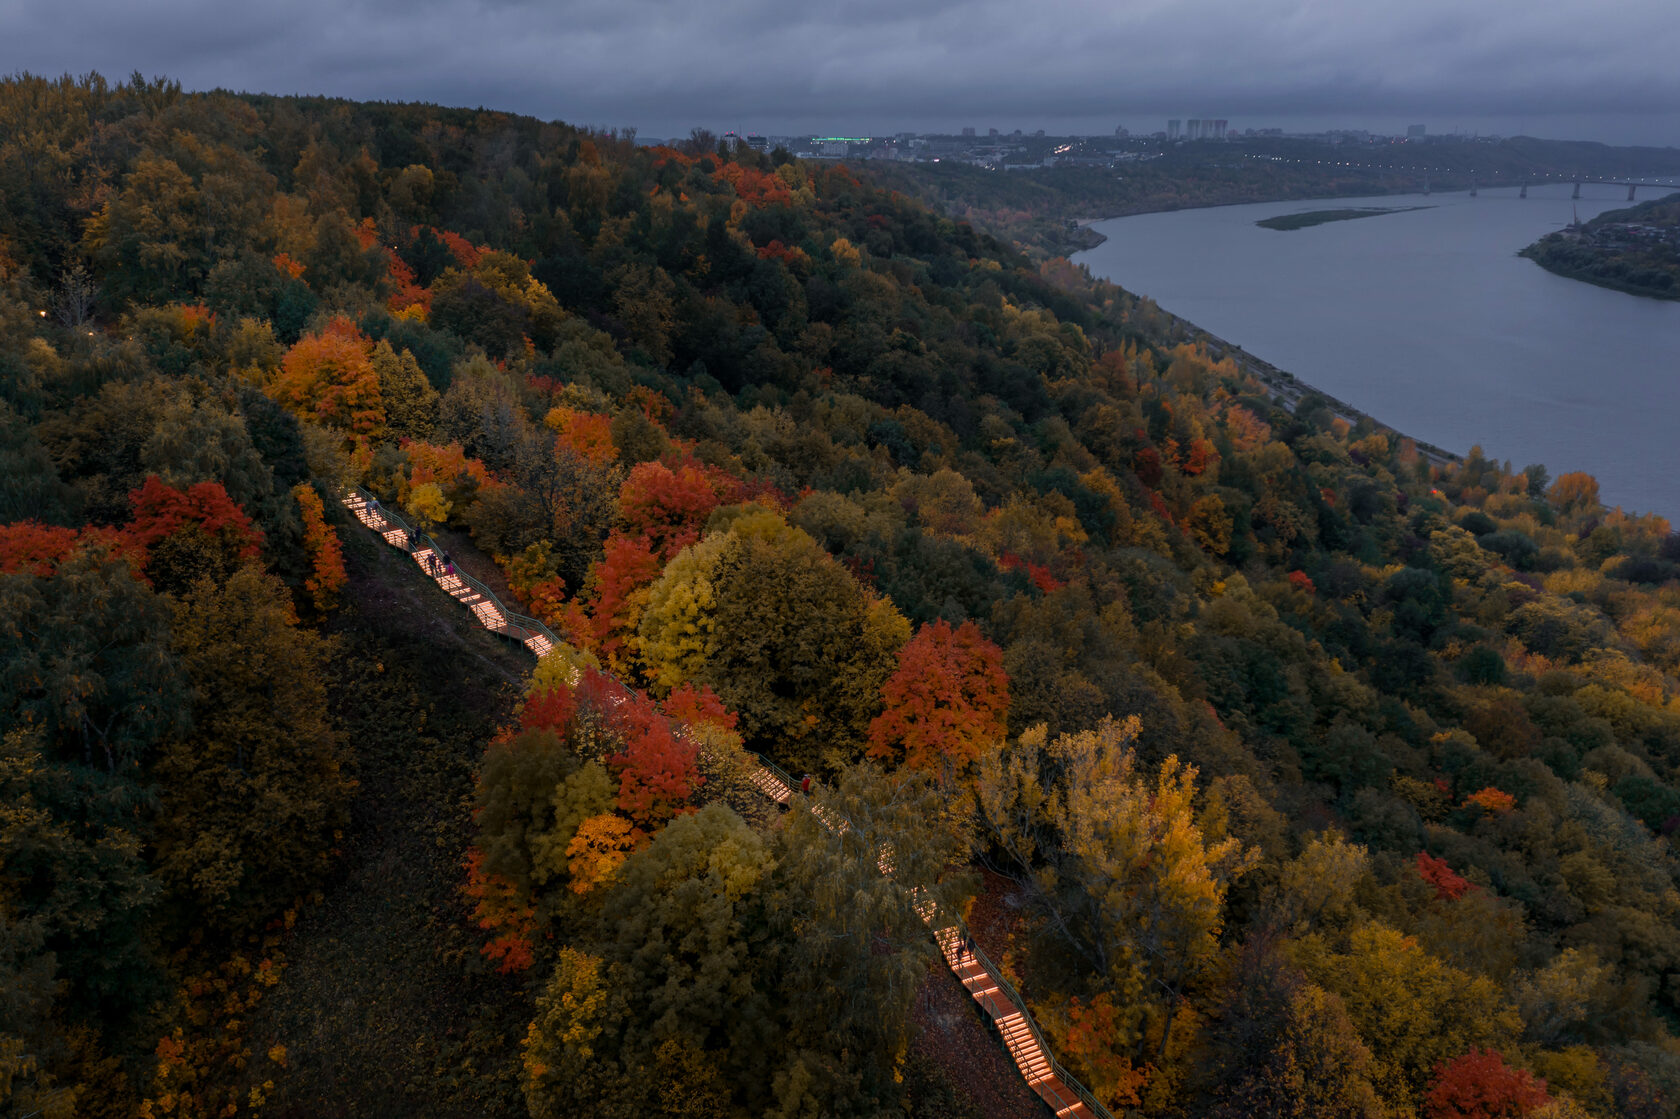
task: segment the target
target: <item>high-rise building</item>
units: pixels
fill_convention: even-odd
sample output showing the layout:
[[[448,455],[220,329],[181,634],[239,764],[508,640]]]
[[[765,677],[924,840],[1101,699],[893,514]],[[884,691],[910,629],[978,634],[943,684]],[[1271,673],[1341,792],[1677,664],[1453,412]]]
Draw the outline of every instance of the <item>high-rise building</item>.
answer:
[[[976,137],[976,131],[975,127],[970,126],[961,128],[961,135],[964,137]]]
[[[1202,138],[1203,126],[1203,122],[1201,119],[1193,118],[1186,121],[1186,139],[1190,141],[1196,141]]]
[[[1226,137],[1228,122],[1226,119],[1217,119],[1212,122],[1213,128],[1213,138],[1219,140],[1224,140]]]
[[[1182,121],[1179,119],[1168,119],[1168,125],[1167,136],[1170,141],[1176,141],[1180,137]]]

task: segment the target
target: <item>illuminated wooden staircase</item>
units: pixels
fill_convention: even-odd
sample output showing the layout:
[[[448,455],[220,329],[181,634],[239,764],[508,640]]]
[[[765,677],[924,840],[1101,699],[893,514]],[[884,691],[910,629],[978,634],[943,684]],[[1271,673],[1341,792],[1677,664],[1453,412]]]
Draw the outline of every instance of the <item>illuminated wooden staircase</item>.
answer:
[[[414,530],[398,516],[358,489],[347,492],[341,501],[359,522],[379,535],[386,543],[410,556],[419,568],[442,589],[464,605],[485,629],[523,644],[539,657],[553,650],[559,641],[540,621],[520,615],[506,608],[490,589],[458,569],[450,572],[442,559],[443,553],[429,537]]]
[[[1082,1119],[1113,1119],[1112,1114],[1055,1061],[1024,1000],[961,926],[918,887],[912,890],[914,909],[929,929],[949,968],[986,1014],[1025,1081],[1059,1117]],[[353,489],[344,494],[342,502],[361,524],[410,557],[427,577],[468,608],[482,627],[524,645],[539,658],[554,650],[561,642],[543,623],[508,610],[487,587],[459,570],[447,571],[435,542],[420,534],[361,490]],[[797,783],[767,759],[760,758],[745,777],[763,796],[780,806],[793,807]],[[830,807],[806,798],[803,805],[831,830],[844,833],[851,824]],[[884,846],[876,857],[881,874],[892,877],[895,867],[894,851]],[[613,680],[623,694],[609,693],[608,698],[615,706],[633,694],[626,684]]]

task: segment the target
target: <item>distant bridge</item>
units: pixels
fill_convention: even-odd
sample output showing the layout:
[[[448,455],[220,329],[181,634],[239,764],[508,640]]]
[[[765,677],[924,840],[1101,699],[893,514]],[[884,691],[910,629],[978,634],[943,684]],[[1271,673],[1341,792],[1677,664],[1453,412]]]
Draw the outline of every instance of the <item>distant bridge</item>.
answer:
[[[1582,185],[1607,185],[1628,188],[1627,201],[1634,201],[1638,188],[1680,190],[1680,176],[1667,178],[1635,175],[1580,174],[1567,172],[1480,170],[1473,168],[1407,165],[1351,160],[1326,159],[1322,160],[1261,156],[1256,158],[1263,162],[1292,163],[1385,172],[1404,178],[1421,179],[1424,194],[1431,194],[1433,177],[1438,176],[1461,181],[1467,176],[1470,181],[1470,192],[1474,197],[1480,188],[1518,188],[1520,197],[1526,198],[1529,186],[1568,183],[1573,184],[1572,198],[1579,199]]]
[[[1501,180],[1488,186],[1519,186],[1519,197],[1527,198],[1529,185],[1541,185],[1551,183],[1571,182],[1573,186],[1572,199],[1580,199],[1582,183],[1597,185],[1626,186],[1628,202],[1635,202],[1636,190],[1641,187],[1670,190],[1680,190],[1680,179],[1630,178],[1583,176],[1571,176],[1558,173],[1545,173],[1524,175],[1495,173],[1492,177]],[[1470,196],[1476,196],[1478,192],[1478,179],[1473,171],[1471,177]],[[1429,179],[1426,173],[1424,180],[1424,194],[1430,193]]]

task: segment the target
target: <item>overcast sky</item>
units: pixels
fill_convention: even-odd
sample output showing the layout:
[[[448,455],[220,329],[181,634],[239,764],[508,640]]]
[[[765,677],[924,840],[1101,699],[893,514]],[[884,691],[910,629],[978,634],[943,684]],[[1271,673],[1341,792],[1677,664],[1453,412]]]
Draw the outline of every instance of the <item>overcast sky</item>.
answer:
[[[1434,132],[1465,130],[1680,146],[1680,0],[827,0],[300,0],[0,0],[0,72],[166,74],[188,86],[481,105],[588,124],[637,126],[643,135],[679,135],[696,125],[766,132],[874,132],[992,127],[1107,132],[1117,124],[1152,132],[1170,117],[1224,117],[1235,127],[1360,126],[1386,130],[1421,121]]]

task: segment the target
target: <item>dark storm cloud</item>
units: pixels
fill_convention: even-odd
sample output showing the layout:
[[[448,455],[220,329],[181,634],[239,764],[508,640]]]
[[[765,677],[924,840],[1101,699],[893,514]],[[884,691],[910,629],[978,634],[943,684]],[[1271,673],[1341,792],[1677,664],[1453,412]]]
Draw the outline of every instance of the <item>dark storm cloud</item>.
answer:
[[[1672,113],[1680,101],[1680,24],[1672,0],[1477,0],[1179,0],[1053,0],[1043,4],[986,0],[843,0],[814,6],[780,0],[586,0],[558,3],[515,0],[313,0],[282,6],[198,0],[0,1],[0,69],[44,72],[167,73],[187,85],[487,105],[592,123],[636,123],[646,132],[671,133],[694,123],[749,121],[777,127],[850,120],[881,129],[898,120],[911,127],[995,118],[1055,120],[1133,114],[1459,113],[1463,114]]]

